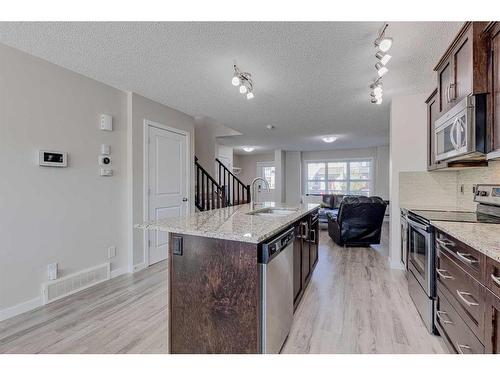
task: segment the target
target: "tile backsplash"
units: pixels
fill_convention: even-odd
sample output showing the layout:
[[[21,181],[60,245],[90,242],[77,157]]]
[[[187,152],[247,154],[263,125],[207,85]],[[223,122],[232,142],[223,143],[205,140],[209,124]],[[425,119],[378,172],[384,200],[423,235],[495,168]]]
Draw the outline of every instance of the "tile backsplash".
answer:
[[[472,189],[474,184],[483,183],[496,183],[500,184],[500,161],[490,161],[488,168],[477,168],[454,171],[412,172],[400,172],[399,189],[400,206],[413,207],[420,207],[440,209],[455,209],[460,210],[475,211],[476,205],[473,200],[473,194]],[[463,185],[463,192],[460,190]]]

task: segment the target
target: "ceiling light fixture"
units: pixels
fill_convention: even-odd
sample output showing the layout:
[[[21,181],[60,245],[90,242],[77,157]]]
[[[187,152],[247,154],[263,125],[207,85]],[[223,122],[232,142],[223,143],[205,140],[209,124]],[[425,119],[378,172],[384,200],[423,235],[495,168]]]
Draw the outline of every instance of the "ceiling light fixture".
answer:
[[[380,52],[380,51],[376,53],[375,57],[380,60],[380,62],[384,65],[385,65],[389,62],[392,57],[392,56],[386,53]]]
[[[255,150],[255,148],[250,146],[243,146],[242,149],[246,152],[251,152]]]
[[[249,100],[254,98],[253,87],[254,89],[253,81],[250,73],[242,72],[235,64],[233,65],[234,71],[233,77],[231,81],[233,86],[239,86],[239,92],[242,94],[246,94],[246,98]]]
[[[336,139],[337,141],[337,137],[333,136],[328,136],[330,137],[323,137],[322,140],[327,143],[331,143],[335,141]]]
[[[370,93],[371,103],[380,105],[382,102],[383,93],[382,82],[381,80],[384,75],[388,73],[389,69],[386,66],[391,59],[393,57],[387,53],[386,53],[391,47],[393,43],[393,39],[384,35],[389,25],[388,23],[384,23],[377,37],[374,42],[375,47],[379,50],[375,53],[375,57],[379,60],[375,65],[377,71],[378,77],[370,86],[371,91]]]
[[[379,76],[380,77],[384,76],[388,71],[388,68],[383,65],[379,62],[375,64],[375,68],[377,69],[377,72]]]

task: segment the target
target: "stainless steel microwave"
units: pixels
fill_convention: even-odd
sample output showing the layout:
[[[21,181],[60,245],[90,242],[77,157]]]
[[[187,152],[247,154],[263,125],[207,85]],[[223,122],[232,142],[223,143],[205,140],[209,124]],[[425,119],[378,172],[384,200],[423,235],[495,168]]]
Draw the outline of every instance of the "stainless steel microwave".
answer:
[[[445,160],[450,161],[461,159],[471,159],[480,157],[484,157],[486,150],[486,95],[470,95],[459,102],[452,108],[434,123],[435,149],[434,148],[436,162]]]

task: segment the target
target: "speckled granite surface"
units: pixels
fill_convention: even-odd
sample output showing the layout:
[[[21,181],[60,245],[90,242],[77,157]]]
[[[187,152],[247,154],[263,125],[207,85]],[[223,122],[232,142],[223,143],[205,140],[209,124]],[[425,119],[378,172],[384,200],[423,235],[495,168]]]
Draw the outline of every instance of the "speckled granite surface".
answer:
[[[500,224],[470,223],[439,221],[431,221],[431,224],[435,227],[452,236],[475,249],[481,252],[487,256],[495,260],[500,262]]]
[[[304,204],[293,206],[288,206],[283,204],[271,202],[267,202],[256,206],[256,210],[268,207],[296,209],[298,210],[285,216],[259,216],[247,214],[251,211],[250,204],[241,205],[191,214],[182,217],[148,222],[134,226],[139,229],[158,230],[168,232],[191,235],[253,243],[259,243],[277,233],[282,229],[320,206],[317,204]]]

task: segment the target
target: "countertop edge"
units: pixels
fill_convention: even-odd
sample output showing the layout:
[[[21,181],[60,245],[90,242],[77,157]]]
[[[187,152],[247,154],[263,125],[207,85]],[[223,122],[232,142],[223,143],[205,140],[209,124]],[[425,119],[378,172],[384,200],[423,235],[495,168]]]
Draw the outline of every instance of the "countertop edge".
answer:
[[[174,228],[170,230],[164,227],[160,229],[153,224],[135,224],[133,228],[145,230],[160,230],[169,233],[189,235],[210,238],[230,241],[234,241],[255,244],[259,244],[265,240],[272,237],[286,227],[314,211],[320,208],[320,204],[318,204],[313,207],[308,209],[304,212],[283,224],[277,228],[257,238],[248,238],[241,235],[233,235],[225,233],[223,235],[216,232],[208,231],[195,230]]]

